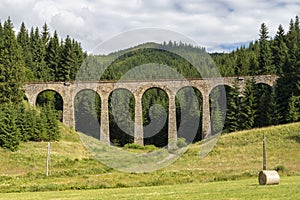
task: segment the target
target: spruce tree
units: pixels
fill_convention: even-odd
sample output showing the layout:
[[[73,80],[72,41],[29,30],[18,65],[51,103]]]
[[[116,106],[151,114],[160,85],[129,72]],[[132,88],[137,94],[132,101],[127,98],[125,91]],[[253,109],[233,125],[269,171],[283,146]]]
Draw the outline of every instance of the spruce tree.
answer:
[[[81,47],[79,43],[73,39],[72,41],[73,57],[74,63],[72,69],[71,67],[70,75],[70,79],[75,81],[77,73],[79,69],[83,63],[84,60],[86,56],[85,55],[83,52]]]
[[[72,47],[72,42],[69,36],[68,35],[63,44],[61,54],[61,59],[60,68],[57,73],[57,80],[60,81],[70,81],[71,79],[71,72],[72,68],[74,65],[74,53]]]
[[[46,53],[46,57],[45,59],[48,67],[50,79],[52,81],[58,81],[58,79],[57,79],[60,63],[60,58],[61,49],[59,44],[59,40],[57,32],[55,30],[53,37],[50,38],[49,43],[47,47]]]
[[[241,104],[240,97],[240,93],[238,84],[238,80],[236,80],[234,84],[233,88],[230,88],[227,98],[227,110],[226,114],[225,127],[226,131],[231,132],[238,131],[240,128],[240,108]]]
[[[280,25],[274,39],[274,40],[272,44],[273,65],[276,67],[277,75],[283,76],[283,71],[284,71],[287,64],[288,58],[288,48],[285,41],[285,33],[283,28],[282,25]]]
[[[45,58],[46,49],[45,45],[42,40],[40,36],[39,29],[37,28],[33,29],[32,27],[30,34],[31,46],[32,57],[33,63],[33,69],[36,79],[40,81],[47,81],[50,79],[48,69],[46,65]]]
[[[254,88],[254,84],[255,84],[253,80],[247,80],[246,83],[246,85],[244,89],[241,101],[240,120],[240,129],[245,130],[250,129],[252,128],[254,124],[255,114],[255,103]]]
[[[48,26],[45,22],[42,28],[42,32],[41,35],[42,33],[41,39],[45,47],[47,47],[48,43],[50,39],[50,34]]]
[[[24,65],[20,50],[20,48],[18,44],[13,30],[13,26],[10,19],[9,17],[8,20],[4,22],[2,38],[0,45],[0,102],[1,104],[14,102],[12,103],[17,103],[15,104],[22,102],[24,95],[22,88],[22,84],[24,77]]]
[[[26,78],[25,76],[26,81],[34,81],[35,79],[34,72],[33,74],[32,67],[33,66],[32,59],[32,55],[30,47],[30,40],[29,35],[24,22],[22,22],[19,33],[18,32],[17,39],[18,43],[20,46],[23,59],[25,66],[25,72]]]
[[[45,126],[47,131],[47,134],[45,138],[48,141],[56,141],[60,139],[60,134],[59,130],[57,117],[55,112],[56,112],[54,108],[51,104],[47,104],[47,105],[43,107],[42,112],[45,113],[46,118],[46,122]]]
[[[299,54],[299,50],[298,46],[300,34],[299,27],[299,21],[296,16],[296,23],[291,19],[288,33],[286,35],[286,42],[288,49],[288,58],[284,68],[283,69],[283,73],[277,81],[276,88],[276,99],[279,108],[279,112],[282,117],[280,120],[280,123],[286,123],[291,121],[286,117],[290,115],[289,112],[290,106],[287,99],[291,99],[292,95],[296,96],[300,96],[300,91],[297,87],[297,85],[300,80],[300,66],[299,62],[300,58],[298,55]]]
[[[276,70],[274,66],[273,64],[272,66],[272,58],[269,39],[268,32],[269,34],[268,29],[265,23],[262,23],[261,26],[259,33],[260,31],[259,37],[260,35],[259,44],[260,49],[259,60],[259,70],[260,70],[259,74],[276,74]]]
[[[290,99],[288,101],[288,111],[286,116],[287,122],[297,122],[300,118],[300,111],[299,109],[300,97],[295,97],[297,96],[292,95]]]
[[[20,141],[20,132],[17,125],[17,118],[13,104],[8,104],[4,105],[1,105],[0,110],[0,146],[3,148],[8,149],[12,151],[16,151],[18,148]]]
[[[276,97],[275,90],[273,89],[271,94],[270,96],[269,105],[267,110],[267,114],[268,124],[271,125],[278,125],[281,118],[279,111],[277,102],[276,101]]]
[[[255,108],[256,112],[255,116],[254,127],[264,127],[272,124],[270,122],[269,116],[271,113],[272,112],[276,112],[276,110],[270,110],[272,109],[276,109],[270,107],[272,102],[271,95],[272,92],[269,86],[262,84],[256,84],[254,87],[254,92],[256,105]]]

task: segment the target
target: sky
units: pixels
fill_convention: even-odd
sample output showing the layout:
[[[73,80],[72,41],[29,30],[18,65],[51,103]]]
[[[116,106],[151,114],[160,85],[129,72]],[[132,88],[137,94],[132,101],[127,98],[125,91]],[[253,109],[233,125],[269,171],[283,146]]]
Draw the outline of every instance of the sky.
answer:
[[[287,32],[290,19],[294,18],[300,11],[300,0],[208,0],[101,0],[1,0],[0,7],[0,19],[2,23],[10,16],[16,30],[18,32],[21,22],[24,22],[27,28],[31,28],[32,26],[41,28],[46,21],[51,31],[57,30],[60,37],[64,38],[68,35],[80,42],[84,50],[91,53],[97,45],[109,40],[114,36],[133,30],[147,28],[153,28],[166,30],[179,33],[191,39],[199,46],[204,47],[210,52],[227,52],[241,45],[246,45],[251,41],[258,39],[259,30],[261,23],[265,22],[269,28],[270,36],[274,36],[281,23]]]

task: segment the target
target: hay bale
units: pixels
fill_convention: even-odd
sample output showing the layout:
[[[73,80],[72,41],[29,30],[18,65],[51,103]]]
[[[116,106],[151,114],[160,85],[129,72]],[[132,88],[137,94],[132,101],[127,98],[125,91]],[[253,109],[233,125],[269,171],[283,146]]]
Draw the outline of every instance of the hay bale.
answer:
[[[260,171],[258,179],[259,179],[259,184],[262,185],[268,185],[279,184],[280,178],[278,172],[274,170],[262,170],[264,171]]]

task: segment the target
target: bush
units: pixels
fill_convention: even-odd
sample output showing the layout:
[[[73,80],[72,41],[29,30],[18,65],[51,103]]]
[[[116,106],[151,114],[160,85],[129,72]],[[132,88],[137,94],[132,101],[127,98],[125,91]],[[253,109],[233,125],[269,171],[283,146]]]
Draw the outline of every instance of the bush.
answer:
[[[129,144],[125,144],[124,147],[124,148],[131,149],[145,149],[145,147],[141,145],[133,143],[127,143]]]
[[[182,148],[188,146],[188,145],[185,138],[178,138],[177,141],[177,146],[178,148]]]
[[[280,172],[284,172],[285,168],[283,165],[280,165],[276,166],[274,170],[278,171],[276,172],[282,171]]]

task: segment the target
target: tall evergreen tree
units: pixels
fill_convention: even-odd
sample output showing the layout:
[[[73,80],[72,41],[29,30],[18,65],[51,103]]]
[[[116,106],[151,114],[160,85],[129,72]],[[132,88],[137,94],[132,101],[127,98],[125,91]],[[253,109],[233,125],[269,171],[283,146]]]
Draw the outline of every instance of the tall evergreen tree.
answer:
[[[45,137],[45,140],[50,141],[56,141],[60,139],[60,134],[59,130],[57,117],[55,111],[54,112],[54,108],[51,104],[47,104],[47,105],[43,107],[42,112],[45,114],[46,118],[45,125],[44,125],[47,131],[47,133]]]
[[[60,58],[61,49],[59,44],[59,40],[57,32],[55,30],[53,37],[50,38],[48,46],[47,45],[46,55],[45,59],[48,67],[49,72],[50,80],[55,81],[59,80],[57,78],[59,69],[60,61],[61,56]]]
[[[5,105],[6,106],[1,105],[0,110],[0,147],[13,151],[17,150],[20,142],[20,132],[17,125],[17,117],[15,112],[14,111],[14,107],[15,106],[10,103]]]
[[[276,101],[276,96],[274,88],[270,96],[269,105],[267,110],[267,114],[268,124],[271,125],[278,125],[281,118],[279,111],[278,104]]]
[[[246,85],[244,89],[241,101],[241,105],[240,118],[241,122],[240,125],[240,129],[245,130],[250,129],[252,128],[254,124],[255,114],[255,103],[254,88],[254,84],[255,84],[253,80],[247,80],[246,83]]]
[[[256,127],[264,127],[270,125],[271,125],[271,119],[268,119],[278,110],[270,110],[272,109],[276,109],[275,107],[271,108],[271,105],[274,106],[271,97],[272,90],[269,86],[262,84],[256,84],[254,87],[255,103],[256,101],[255,111],[256,109],[254,125]]]
[[[57,80],[62,81],[67,81],[71,80],[71,70],[74,65],[74,59],[72,46],[72,42],[70,37],[68,35],[64,43],[62,43],[61,57],[60,70],[58,70],[57,75]]]
[[[280,25],[274,39],[272,46],[273,61],[273,65],[276,66],[277,71],[276,69],[278,75],[283,75],[283,71],[284,71],[287,64],[288,58],[288,48],[285,41],[285,33],[283,28],[282,25]]]
[[[289,122],[297,122],[300,118],[300,111],[299,109],[300,97],[295,97],[297,96],[292,95],[290,99],[288,101],[288,112],[286,118],[288,123]]]
[[[31,44],[31,48],[33,63],[33,70],[35,74],[36,79],[42,81],[47,81],[51,78],[47,75],[49,74],[48,69],[45,62],[45,57],[46,49],[45,45],[40,37],[39,29],[37,28],[36,27],[34,31],[32,27],[30,35]]]
[[[22,88],[22,84],[24,75],[24,65],[20,50],[20,48],[18,44],[13,30],[13,26],[9,17],[8,19],[4,24],[2,38],[0,45],[0,101],[2,104],[11,102],[18,103],[22,102],[24,95]]]
[[[237,51],[236,68],[236,75],[239,76],[247,75],[249,72],[249,56],[248,51],[247,53],[244,47],[243,47],[241,48]]]
[[[274,66],[272,64],[272,58],[270,46],[268,32],[269,34],[268,29],[265,23],[262,23],[261,26],[259,33],[260,31],[259,37],[260,35],[259,43],[260,51],[259,58],[259,62],[260,74],[276,74],[276,70]]]
[[[43,43],[45,47],[47,46],[50,39],[50,34],[48,26],[45,22],[42,28],[42,33],[40,34],[42,34],[41,38]]]
[[[30,40],[29,35],[24,22],[22,22],[19,33],[17,35],[17,41],[21,48],[21,51],[25,66],[25,72],[26,78],[25,76],[26,81],[34,81],[35,79],[34,72],[33,74],[32,67],[33,63],[32,62],[32,54],[30,48]]]
[[[230,88],[227,98],[227,111],[225,123],[225,127],[226,131],[231,132],[232,132],[236,131],[240,129],[240,109],[241,104],[240,97],[240,93],[238,84],[238,80],[236,80],[234,84],[233,88]]]

